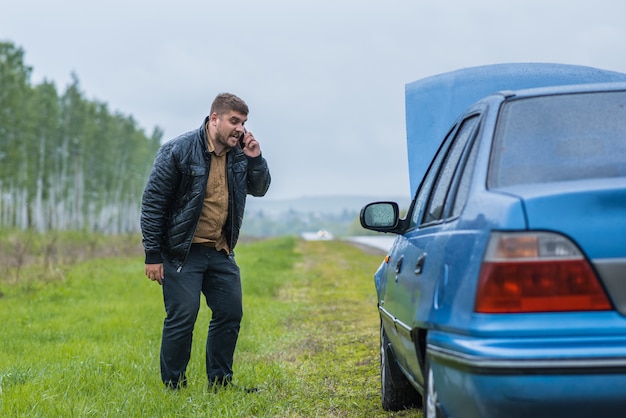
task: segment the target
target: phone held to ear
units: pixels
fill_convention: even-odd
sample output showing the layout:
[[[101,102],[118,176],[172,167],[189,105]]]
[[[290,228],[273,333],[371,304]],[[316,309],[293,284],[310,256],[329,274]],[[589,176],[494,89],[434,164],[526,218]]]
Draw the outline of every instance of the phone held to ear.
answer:
[[[242,134],[240,135],[239,140],[239,144],[241,149],[243,149],[245,146],[244,137],[247,132],[245,128]]]

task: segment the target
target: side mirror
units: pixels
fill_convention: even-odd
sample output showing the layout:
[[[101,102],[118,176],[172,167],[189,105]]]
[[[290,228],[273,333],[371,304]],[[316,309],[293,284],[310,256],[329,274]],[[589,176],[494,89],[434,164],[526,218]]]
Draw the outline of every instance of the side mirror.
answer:
[[[360,212],[360,221],[363,228],[381,232],[395,232],[399,222],[399,207],[397,203],[393,202],[374,202],[366,205]]]

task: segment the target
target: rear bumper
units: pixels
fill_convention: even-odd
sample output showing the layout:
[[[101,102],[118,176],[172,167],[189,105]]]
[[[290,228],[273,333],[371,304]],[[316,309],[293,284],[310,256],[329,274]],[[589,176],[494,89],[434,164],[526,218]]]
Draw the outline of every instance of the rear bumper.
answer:
[[[477,338],[447,334],[439,331],[430,331],[428,338],[428,354],[440,403],[449,417],[480,418],[503,417],[510,418],[531,416],[535,418],[563,416],[572,417],[611,417],[620,416],[626,408],[626,337],[559,338]]]

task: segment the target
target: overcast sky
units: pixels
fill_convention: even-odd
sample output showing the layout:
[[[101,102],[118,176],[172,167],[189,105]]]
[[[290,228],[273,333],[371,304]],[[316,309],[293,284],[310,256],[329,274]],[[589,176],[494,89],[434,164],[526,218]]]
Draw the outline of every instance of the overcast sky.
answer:
[[[72,73],[76,73],[86,99],[108,103],[109,109],[133,116],[148,134],[157,125],[165,132],[164,141],[200,125],[215,95],[227,91],[241,96],[251,108],[247,126],[259,140],[274,180],[267,196],[274,199],[322,195],[408,196],[409,190],[404,115],[404,85],[421,78],[466,67],[507,62],[546,62],[587,65],[626,73],[626,3],[622,0],[248,0],[111,0],[95,2],[88,0],[0,0],[0,41],[10,41],[25,51],[25,63],[33,67],[32,84],[37,84],[45,78],[54,81],[61,93],[70,82]]]

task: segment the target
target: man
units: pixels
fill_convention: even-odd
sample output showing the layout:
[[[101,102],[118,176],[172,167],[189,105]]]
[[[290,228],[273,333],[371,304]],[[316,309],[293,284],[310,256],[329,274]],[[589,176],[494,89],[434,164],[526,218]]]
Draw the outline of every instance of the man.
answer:
[[[231,382],[233,357],[242,317],[242,294],[239,268],[235,261],[233,250],[237,243],[244,212],[246,195],[263,196],[268,190],[271,178],[266,161],[262,156],[259,142],[244,127],[248,114],[248,107],[244,101],[232,94],[224,93],[216,97],[204,122],[198,130],[188,132],[164,144],[158,152],[143,195],[141,223],[145,253],[145,272],[148,278],[162,286],[166,315],[163,328],[160,358],[162,380],[167,388],[176,389],[186,386],[186,369],[190,358],[193,329],[200,306],[200,295],[203,294],[212,313],[206,344],[206,371],[210,386],[227,385]]]

